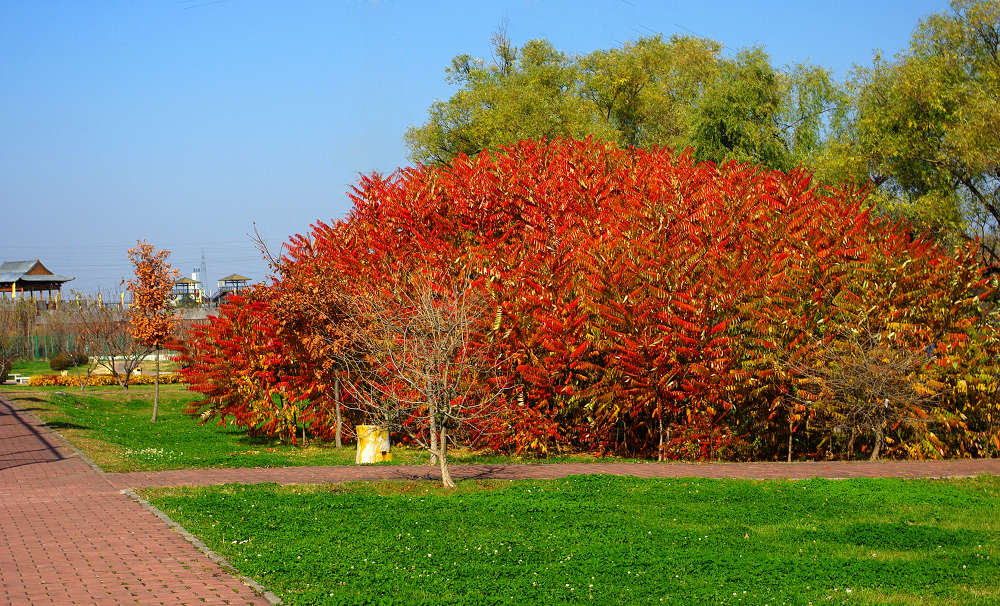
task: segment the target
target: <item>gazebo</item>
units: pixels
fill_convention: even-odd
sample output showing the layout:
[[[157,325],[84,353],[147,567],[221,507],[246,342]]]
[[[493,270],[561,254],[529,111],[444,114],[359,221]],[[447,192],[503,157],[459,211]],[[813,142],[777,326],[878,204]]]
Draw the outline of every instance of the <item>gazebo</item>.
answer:
[[[35,300],[35,293],[47,293],[47,298],[51,301],[54,293],[59,294],[63,284],[76,278],[53,274],[39,259],[32,260],[5,262],[0,265],[0,292],[4,298],[8,296],[13,299],[20,293],[22,300],[26,295]]]
[[[212,300],[219,301],[229,294],[237,294],[249,288],[250,278],[235,273],[218,280],[218,289],[216,294]]]

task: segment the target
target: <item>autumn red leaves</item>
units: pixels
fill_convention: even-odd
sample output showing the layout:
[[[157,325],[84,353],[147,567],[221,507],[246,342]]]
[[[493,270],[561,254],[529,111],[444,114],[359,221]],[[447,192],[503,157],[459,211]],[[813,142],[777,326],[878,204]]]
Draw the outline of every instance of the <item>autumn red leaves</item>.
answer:
[[[475,292],[477,312],[460,356],[481,361],[461,380],[480,384],[461,391],[469,407],[477,397],[490,402],[460,428],[476,447],[546,453],[572,450],[666,458],[751,458],[848,456],[877,449],[892,456],[982,456],[996,439],[995,332],[982,303],[992,288],[970,247],[948,250],[864,211],[863,193],[817,189],[805,172],[780,173],[742,164],[699,164],[665,150],[623,150],[590,140],[522,143],[498,153],[459,158],[446,166],[406,168],[388,177],[364,177],[354,191],[350,216],[291,239],[286,255],[276,261],[276,283],[224,303],[211,323],[194,330],[183,355],[188,379],[207,397],[195,410],[207,418],[216,415],[268,434],[334,438],[339,401],[349,425],[364,422],[369,411],[343,384],[412,399],[414,386],[401,383],[397,361],[372,353],[371,323],[357,323],[357,301],[375,301],[399,314],[412,314],[416,278],[442,286],[434,300],[465,278]],[[861,389],[862,377],[892,375],[891,394]],[[861,357],[870,361],[864,373],[845,362]],[[390,355],[400,342],[386,338]]]

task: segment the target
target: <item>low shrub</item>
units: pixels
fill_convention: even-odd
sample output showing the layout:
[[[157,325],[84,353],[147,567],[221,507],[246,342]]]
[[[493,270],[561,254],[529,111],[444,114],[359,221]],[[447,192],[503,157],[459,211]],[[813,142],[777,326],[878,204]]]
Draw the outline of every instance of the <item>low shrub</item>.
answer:
[[[49,363],[50,368],[55,371],[63,371],[76,365],[76,363],[72,353],[65,352],[61,352],[50,358]]]
[[[30,377],[28,385],[41,387],[50,386],[79,386],[80,382],[76,376],[72,375],[63,376],[57,375],[38,375]],[[115,386],[119,384],[112,375],[92,375],[87,380],[87,386]],[[182,375],[177,374],[160,375],[159,384],[179,384],[185,382]],[[153,385],[154,377],[150,375],[137,375],[130,378],[130,385]]]

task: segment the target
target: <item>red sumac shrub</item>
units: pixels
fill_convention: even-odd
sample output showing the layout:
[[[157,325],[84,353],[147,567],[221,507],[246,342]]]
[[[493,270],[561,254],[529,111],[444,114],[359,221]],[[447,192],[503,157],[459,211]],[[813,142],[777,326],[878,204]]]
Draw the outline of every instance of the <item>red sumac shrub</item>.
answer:
[[[269,397],[278,390],[288,402],[323,400],[341,369],[334,361],[352,345],[351,327],[340,322],[344,293],[378,295],[417,272],[470,275],[491,309],[478,320],[473,342],[495,353],[506,389],[488,418],[477,420],[478,447],[547,453],[568,450],[665,457],[774,457],[794,444],[803,457],[841,454],[847,440],[810,427],[833,427],[840,394],[828,388],[824,403],[784,405],[799,398],[800,369],[818,359],[823,346],[863,331],[915,352],[935,352],[911,379],[921,385],[948,385],[947,368],[954,368],[981,319],[977,302],[990,289],[970,247],[951,252],[910,233],[909,227],[877,218],[864,208],[864,191],[820,189],[805,171],[784,173],[736,163],[717,166],[663,149],[620,149],[600,141],[552,141],[525,141],[498,152],[458,158],[445,166],[420,166],[363,178],[350,194],[355,206],[347,218],[329,224],[318,221],[306,235],[293,237],[276,267],[276,282],[255,300],[227,304],[209,328],[196,330],[188,375],[220,414],[250,415],[247,424],[269,432],[288,425]],[[970,429],[951,422],[952,442],[928,440],[933,426],[950,422],[941,397],[912,413],[927,420],[890,427],[891,455],[922,456],[957,446]],[[327,408],[299,405],[296,415],[308,409],[323,427]],[[247,376],[246,385],[224,377]]]

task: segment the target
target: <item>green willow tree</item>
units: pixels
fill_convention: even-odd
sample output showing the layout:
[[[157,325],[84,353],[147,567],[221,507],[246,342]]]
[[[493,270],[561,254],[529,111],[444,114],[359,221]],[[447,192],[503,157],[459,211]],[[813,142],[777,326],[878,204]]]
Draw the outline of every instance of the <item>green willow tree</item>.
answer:
[[[416,161],[443,163],[463,153],[469,155],[522,139],[568,137],[583,138],[590,134],[605,136],[612,134],[604,129],[581,94],[578,68],[574,62],[542,40],[529,41],[521,50],[514,47],[502,32],[493,36],[494,62],[490,64],[466,54],[456,56],[447,72],[449,82],[461,87],[449,100],[435,102],[429,110],[429,120],[424,126],[409,129],[405,136],[413,157]]]
[[[667,42],[658,35],[627,43],[621,49],[597,50],[579,59],[582,96],[592,103],[590,110],[596,113],[598,118],[615,132],[612,140],[624,145],[647,147],[654,145],[683,146],[694,119],[694,110],[703,90],[719,77],[721,44],[710,40],[687,37],[673,37]]]
[[[979,237],[986,262],[1000,262],[1000,243],[996,240],[1000,219],[1000,63],[1000,0],[953,0],[949,11],[933,15],[920,22],[908,48],[889,61],[878,54],[870,67],[858,68],[850,83],[852,101],[837,123],[836,134],[818,164],[819,177],[830,182],[851,179],[861,183],[872,181],[877,187],[874,198],[884,211],[905,217],[945,241]]]
[[[724,62],[718,76],[698,101],[691,130],[682,146],[693,148],[696,158],[717,162],[732,160],[748,162],[786,171],[801,165],[812,166],[825,145],[831,120],[843,102],[843,94],[827,70],[804,64],[780,70],[773,69],[766,53],[759,48],[740,51],[733,60]]]
[[[624,146],[693,148],[697,158],[711,161],[742,160],[784,169],[811,162],[824,144],[831,113],[841,102],[842,93],[825,70],[805,65],[776,70],[760,48],[740,52],[733,58],[721,57],[722,44],[711,40],[686,36],[646,37],[614,49],[596,51],[578,58],[568,57],[543,40],[534,40],[517,50],[501,32],[493,37],[493,60],[490,64],[465,54],[457,56],[448,70],[448,80],[460,88],[450,99],[432,104],[426,124],[408,130],[406,137],[414,161],[442,163],[462,153],[472,154],[525,139],[595,136]]]

